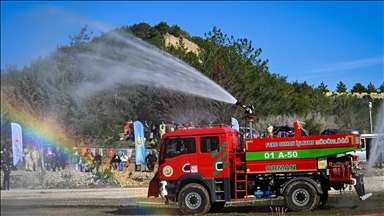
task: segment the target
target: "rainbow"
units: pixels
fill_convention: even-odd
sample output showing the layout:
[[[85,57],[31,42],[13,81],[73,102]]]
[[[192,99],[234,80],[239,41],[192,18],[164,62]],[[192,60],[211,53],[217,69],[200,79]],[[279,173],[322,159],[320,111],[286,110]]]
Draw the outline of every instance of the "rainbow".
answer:
[[[1,118],[1,124],[2,130],[7,131],[11,130],[4,130],[4,128],[10,127],[10,122],[14,122],[19,124],[22,128],[23,132],[23,137],[24,145],[34,146],[39,148],[43,146],[48,147],[63,149],[71,149],[74,145],[75,141],[66,135],[58,123],[54,120],[54,114],[45,114],[44,116],[34,113],[28,112],[27,109],[23,109],[21,104],[16,105],[15,103],[10,103],[12,102],[3,97],[1,106],[2,112],[6,112],[8,119]],[[11,134],[5,133],[7,139],[11,140]]]
[[[44,147],[59,148],[59,152],[63,152],[61,149],[72,150],[72,148],[77,146],[76,140],[68,136],[63,129],[54,119],[54,115],[47,115],[43,116],[28,112],[27,109],[22,109],[22,104],[12,103],[6,98],[2,98],[1,111],[8,117],[4,118],[1,118],[1,126],[2,130],[10,132],[10,123],[13,122],[18,123],[22,127],[23,133],[23,144],[33,147],[34,146],[38,148]],[[136,211],[140,211],[140,214],[154,214],[157,209],[155,208],[149,208],[145,207],[153,204],[140,204],[140,206],[136,206]],[[132,200],[134,203],[137,198],[128,198],[134,195],[127,191],[127,200]],[[5,133],[7,140],[12,140],[11,133]],[[69,154],[60,154],[60,157],[64,157],[68,159]],[[8,127],[9,127],[9,130],[3,130]],[[71,150],[69,153],[72,154]]]

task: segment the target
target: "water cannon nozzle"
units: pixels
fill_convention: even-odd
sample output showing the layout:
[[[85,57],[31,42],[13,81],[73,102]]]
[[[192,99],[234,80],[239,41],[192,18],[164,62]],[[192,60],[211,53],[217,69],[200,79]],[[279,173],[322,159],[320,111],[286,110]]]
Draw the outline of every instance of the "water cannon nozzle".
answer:
[[[243,106],[243,103],[240,101],[238,101],[234,104],[237,105]]]

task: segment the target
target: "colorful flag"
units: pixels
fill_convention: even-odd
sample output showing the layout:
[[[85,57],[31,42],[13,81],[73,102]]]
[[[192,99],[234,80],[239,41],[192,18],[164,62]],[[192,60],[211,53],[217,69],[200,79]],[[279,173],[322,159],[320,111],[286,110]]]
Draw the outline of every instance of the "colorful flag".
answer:
[[[99,155],[102,156],[103,156],[103,149],[101,147],[99,150]]]
[[[145,156],[146,158],[145,151],[144,130],[143,124],[139,121],[135,121],[134,124],[134,136],[136,156],[136,165],[140,165],[145,164]]]
[[[16,123],[11,123],[12,141],[13,160],[13,165],[16,166],[22,166],[23,164],[23,150],[22,133],[22,129],[20,125]]]
[[[132,154],[132,150],[134,149],[129,149],[128,148],[127,153],[128,158],[131,158]]]
[[[81,156],[84,156],[87,151],[87,148],[82,148],[82,151]]]
[[[121,157],[124,150],[123,149],[119,149],[118,152],[118,156]]]
[[[114,156],[114,149],[108,149],[108,157],[111,158]]]
[[[91,153],[95,156],[96,154],[96,148],[90,148]]]

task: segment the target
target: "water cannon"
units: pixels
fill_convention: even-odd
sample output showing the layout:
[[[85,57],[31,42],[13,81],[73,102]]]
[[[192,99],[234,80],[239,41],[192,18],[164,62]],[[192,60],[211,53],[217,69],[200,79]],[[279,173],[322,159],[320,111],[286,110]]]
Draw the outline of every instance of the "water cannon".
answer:
[[[242,103],[243,102],[238,101],[237,100],[236,105],[242,106],[245,110],[245,113],[249,115],[252,115],[253,114],[254,106],[250,104],[247,106]]]
[[[245,110],[246,117],[248,118],[250,131],[250,137],[253,137],[252,130],[252,124],[254,116],[253,110],[255,109],[253,105],[249,104],[248,106],[244,105],[242,102],[238,101],[237,100],[236,105],[238,105],[244,108]]]

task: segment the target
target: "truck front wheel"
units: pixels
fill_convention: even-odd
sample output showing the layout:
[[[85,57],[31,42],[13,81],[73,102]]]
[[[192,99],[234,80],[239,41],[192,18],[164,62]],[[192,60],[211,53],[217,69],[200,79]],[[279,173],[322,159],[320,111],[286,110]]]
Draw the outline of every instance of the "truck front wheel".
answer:
[[[304,181],[298,181],[290,183],[285,191],[284,198],[287,207],[293,211],[311,211],[318,207],[318,205],[320,201],[320,197],[317,192],[314,186],[308,182]]]
[[[183,187],[180,192],[178,198],[179,206],[181,210],[184,214],[203,214],[207,213],[210,209],[211,208],[210,199],[208,192],[202,185],[194,183],[190,183]]]

